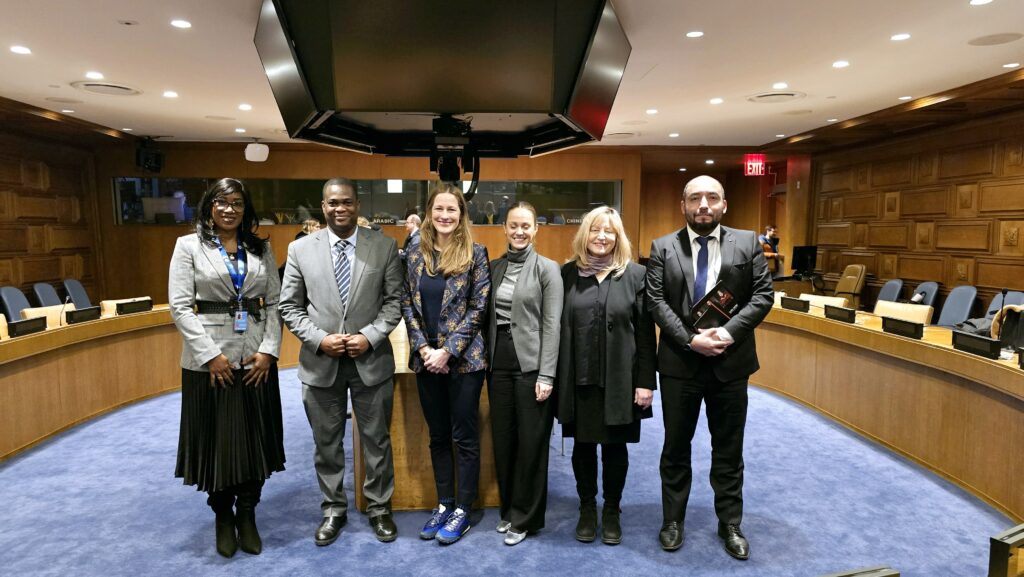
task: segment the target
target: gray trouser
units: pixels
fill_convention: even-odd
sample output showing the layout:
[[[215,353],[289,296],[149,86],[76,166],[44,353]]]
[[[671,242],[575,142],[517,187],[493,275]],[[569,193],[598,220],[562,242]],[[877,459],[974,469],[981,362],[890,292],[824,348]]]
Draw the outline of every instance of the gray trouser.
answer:
[[[345,466],[344,439],[348,392],[351,394],[353,413],[358,424],[365,470],[363,493],[368,503],[367,514],[373,516],[390,512],[390,500],[394,491],[394,468],[390,432],[393,402],[393,379],[388,379],[379,385],[367,386],[362,382],[353,360],[342,356],[336,378],[332,386],[323,388],[304,385],[302,396],[306,414],[312,429],[315,444],[314,461],[319,485],[324,498],[321,507],[323,516],[339,516],[347,511],[347,498],[343,487]]]

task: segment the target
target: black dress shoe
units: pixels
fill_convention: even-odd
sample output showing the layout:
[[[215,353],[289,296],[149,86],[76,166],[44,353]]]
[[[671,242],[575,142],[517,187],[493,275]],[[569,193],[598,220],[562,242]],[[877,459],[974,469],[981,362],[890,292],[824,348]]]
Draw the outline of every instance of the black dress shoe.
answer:
[[[662,549],[666,551],[675,551],[682,547],[684,539],[684,532],[681,522],[669,521],[664,523],[659,533],[659,539]]]
[[[602,537],[602,542],[609,545],[615,545],[621,543],[622,537],[622,533],[620,519],[621,511],[617,506],[613,507],[605,505],[602,511],[602,519],[601,523]]]
[[[391,513],[383,513],[369,518],[369,523],[373,530],[377,539],[382,542],[393,542],[397,537],[397,528],[392,518]]]
[[[219,554],[224,557],[231,558],[236,553],[238,546],[235,524],[235,515],[230,511],[216,514],[215,528],[216,530],[216,547]]]
[[[337,540],[341,529],[347,523],[347,512],[341,515],[324,517],[315,534],[315,543],[319,546],[327,546]]]
[[[719,523],[718,530],[719,537],[723,539],[724,547],[728,554],[737,559],[746,561],[749,557],[749,545],[738,525],[726,524]]]
[[[595,503],[580,504],[580,515],[578,523],[575,530],[575,536],[578,541],[583,542],[593,542],[596,536],[597,526],[597,512]]]

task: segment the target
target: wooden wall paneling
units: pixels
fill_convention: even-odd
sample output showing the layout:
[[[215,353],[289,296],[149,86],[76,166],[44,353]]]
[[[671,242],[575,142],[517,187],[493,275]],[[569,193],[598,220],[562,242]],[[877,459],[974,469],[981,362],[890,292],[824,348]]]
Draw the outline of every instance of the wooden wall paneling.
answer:
[[[51,196],[40,196],[28,194],[17,194],[15,200],[15,212],[17,220],[49,220],[53,221],[57,220],[57,204],[55,198]]]
[[[49,189],[49,171],[47,165],[41,161],[33,160],[21,160],[21,169],[22,175],[21,179],[23,187],[45,191]]]
[[[48,252],[46,227],[43,225],[33,225],[27,227],[28,243],[28,254],[35,255],[40,255]]]
[[[977,279],[975,284],[980,287],[987,287],[998,290],[1005,287],[1015,290],[1024,290],[1024,262],[1020,259],[1004,259],[985,257],[978,257],[975,262]]]
[[[853,170],[849,166],[844,168],[828,172],[821,173],[821,184],[818,190],[822,193],[845,192],[853,190]]]
[[[1024,227],[1024,220],[1000,220],[998,224],[997,244],[996,253],[1001,256],[1015,256],[1020,257],[1024,256],[1024,238],[1021,238],[1021,232]]]
[[[847,195],[842,198],[842,216],[844,220],[857,219],[876,219],[880,217],[879,195],[872,193],[858,194]]]
[[[829,209],[831,205],[831,202],[829,198],[822,198],[817,200],[817,209],[816,213],[818,222],[825,222],[830,220]]]
[[[857,248],[865,248],[869,246],[868,235],[868,223],[854,223],[853,228],[852,241],[851,246]]]
[[[939,161],[938,178],[943,179],[988,176],[994,174],[995,164],[995,146],[992,142],[979,145],[942,151],[939,155]]]
[[[940,255],[931,256],[927,255],[907,254],[901,256],[898,261],[898,277],[905,280],[928,281],[935,281],[940,282],[943,280],[945,271],[945,257]]]
[[[45,257],[26,257],[18,259],[20,272],[20,284],[24,286],[33,284],[37,282],[52,282],[60,280],[61,276],[61,262],[60,257],[47,256]]]
[[[842,272],[849,264],[861,264],[865,266],[867,276],[878,276],[877,253],[871,252],[849,251],[841,251],[839,254],[837,272]]]
[[[17,210],[16,206],[17,200],[17,194],[12,190],[0,190],[0,221],[13,221],[17,219]]]
[[[880,257],[880,268],[878,276],[882,279],[888,279],[895,278],[897,273],[897,266],[898,256],[895,254],[882,254]]]
[[[20,284],[18,273],[17,259],[4,258],[0,258],[0,286],[15,285],[15,286]]]
[[[887,248],[908,248],[910,240],[910,228],[908,222],[886,223],[885,221],[866,224],[867,232],[867,242],[865,246]]]
[[[1024,178],[1016,178],[997,181],[984,181],[979,184],[978,199],[978,212],[1019,212],[1024,211]]]
[[[0,184],[22,186],[22,174],[21,163],[18,159],[4,156],[0,156]]]
[[[866,191],[871,189],[871,181],[872,165],[865,163],[856,166],[854,170],[854,191]]]
[[[978,210],[978,183],[956,184],[954,197],[953,212],[954,216],[961,218],[971,218],[977,216]]]
[[[952,286],[961,285],[973,285],[975,282],[975,265],[974,258],[970,257],[955,256],[950,259],[950,265],[951,269],[947,277],[950,281],[948,284]]]
[[[1005,176],[1016,176],[1020,175],[1024,176],[1024,139],[1013,139],[1003,143],[1003,155],[1002,174]]]
[[[816,241],[818,245],[850,246],[852,241],[852,223],[844,223],[842,224],[826,224],[817,226]]]
[[[846,219],[842,212],[842,205],[843,201],[841,197],[834,197],[830,199],[829,217],[833,221],[838,221]]]
[[[83,214],[81,208],[81,202],[78,197],[72,196],[57,196],[55,199],[57,221],[63,224],[74,224],[83,222]]]
[[[915,176],[915,183],[919,185],[928,184],[937,182],[938,176],[938,155],[935,153],[923,153],[917,156],[917,160]]]
[[[914,249],[921,251],[930,251],[934,249],[934,227],[935,223],[930,221],[926,222],[919,221],[914,223],[915,227],[914,239]]]
[[[870,173],[870,182],[872,188],[906,185],[912,184],[913,160],[911,157],[907,157],[894,160],[872,163]]]
[[[88,228],[57,225],[48,225],[45,227],[46,233],[46,246],[48,252],[72,249],[88,249],[92,244],[92,233]]]
[[[948,190],[944,187],[919,190],[903,191],[900,206],[902,217],[941,216],[946,216],[948,212],[947,207]]]
[[[988,220],[963,222],[953,221],[940,221],[935,224],[935,248],[945,250],[965,250],[990,251],[992,242],[992,222]]]
[[[24,253],[28,251],[28,229],[25,225],[15,224],[2,224],[0,227],[0,253]]]
[[[900,194],[897,190],[892,192],[885,192],[883,195],[883,214],[882,218],[888,220],[895,220],[900,218]]]

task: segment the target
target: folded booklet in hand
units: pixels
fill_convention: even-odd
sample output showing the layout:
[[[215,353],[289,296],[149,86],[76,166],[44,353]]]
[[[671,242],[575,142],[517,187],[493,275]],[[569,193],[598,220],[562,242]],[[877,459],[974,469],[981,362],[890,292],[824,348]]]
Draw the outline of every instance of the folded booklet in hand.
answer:
[[[691,308],[694,329],[709,329],[723,326],[740,308],[734,296],[725,286],[724,282],[720,281]]]

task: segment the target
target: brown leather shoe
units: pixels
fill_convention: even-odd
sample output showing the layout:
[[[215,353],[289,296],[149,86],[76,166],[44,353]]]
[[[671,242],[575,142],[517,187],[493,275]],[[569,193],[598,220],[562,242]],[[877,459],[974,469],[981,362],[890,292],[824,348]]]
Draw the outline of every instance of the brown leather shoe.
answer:
[[[382,542],[393,542],[397,537],[397,528],[393,520],[391,513],[383,513],[369,518],[369,523],[374,532],[377,539]]]
[[[747,560],[749,557],[749,544],[745,537],[741,531],[739,525],[725,524],[719,523],[718,530],[719,537],[723,539],[724,547],[729,555],[739,560]]]

